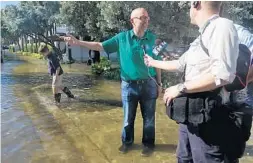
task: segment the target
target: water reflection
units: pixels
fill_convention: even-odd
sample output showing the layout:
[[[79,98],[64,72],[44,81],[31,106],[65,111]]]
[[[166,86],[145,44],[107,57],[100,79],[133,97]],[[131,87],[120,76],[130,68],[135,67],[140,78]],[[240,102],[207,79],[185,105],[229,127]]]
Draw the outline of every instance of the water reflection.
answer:
[[[1,152],[2,156],[2,161],[7,163],[8,162],[14,162],[25,163],[30,162],[32,154],[33,156],[36,151],[44,150],[43,149],[40,143],[40,139],[34,126],[30,118],[26,116],[24,112],[17,104],[21,101],[15,97],[13,87],[14,83],[15,85],[15,80],[13,80],[12,72],[13,68],[22,63],[19,61],[7,61],[1,65],[1,138],[2,148]]]

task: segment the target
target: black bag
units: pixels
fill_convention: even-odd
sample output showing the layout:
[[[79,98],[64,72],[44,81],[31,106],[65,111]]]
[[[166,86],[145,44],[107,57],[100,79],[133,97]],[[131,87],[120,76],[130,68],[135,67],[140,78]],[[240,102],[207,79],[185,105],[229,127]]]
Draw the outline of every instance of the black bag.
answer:
[[[249,49],[246,45],[242,44],[239,44],[239,52],[237,60],[236,74],[235,74],[236,76],[233,82],[229,84],[224,86],[225,88],[228,92],[232,92],[237,90],[241,90],[245,88],[247,84],[247,79],[251,63],[251,53]],[[209,57],[209,53],[208,50],[203,44],[202,39],[202,35],[204,32],[206,28],[210,23],[210,21],[206,23],[200,36],[200,43],[202,48]]]
[[[166,112],[169,118],[170,118],[178,123],[187,124],[188,122],[188,113],[187,109],[188,105],[188,101],[186,96],[180,96],[182,97],[178,97],[172,100],[168,106],[166,108]]]
[[[200,124],[208,122],[211,118],[211,113],[210,113],[212,109],[220,107],[221,103],[221,97],[217,94],[220,92],[220,88],[215,89],[217,90],[211,91],[198,93],[186,94],[178,97],[172,100],[168,106],[166,106],[166,112],[169,118],[170,118],[178,123],[189,124]]]
[[[211,120],[216,122],[214,123],[218,124],[216,127],[217,130],[222,132],[223,133],[219,135],[221,142],[221,146],[226,154],[227,156],[231,157],[238,158],[242,157],[246,146],[246,141],[248,141],[251,135],[252,119],[253,112],[252,107],[244,103],[232,103],[232,102],[221,106],[221,108],[215,110],[213,113],[212,117],[214,118]]]
[[[237,61],[236,73],[236,77],[232,83],[224,86],[225,88],[228,92],[232,92],[236,90],[240,90],[245,88],[247,84],[247,79],[251,63],[251,53],[247,46],[243,44],[239,44],[239,53]]]

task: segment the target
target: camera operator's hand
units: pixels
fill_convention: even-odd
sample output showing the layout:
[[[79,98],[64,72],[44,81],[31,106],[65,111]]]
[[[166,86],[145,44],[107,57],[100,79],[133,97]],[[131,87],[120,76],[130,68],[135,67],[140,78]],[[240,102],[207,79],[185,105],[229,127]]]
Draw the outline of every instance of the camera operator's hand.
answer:
[[[180,93],[178,89],[177,85],[173,86],[172,86],[166,89],[165,92],[163,99],[165,104],[166,104],[167,107],[171,101],[172,100],[178,96],[180,95]]]
[[[78,45],[79,41],[79,40],[74,37],[74,36],[67,34],[69,35],[64,36],[60,36],[60,38],[67,42],[71,45]]]
[[[154,59],[146,54],[144,56],[144,63],[149,67],[151,67],[152,66],[152,62]]]

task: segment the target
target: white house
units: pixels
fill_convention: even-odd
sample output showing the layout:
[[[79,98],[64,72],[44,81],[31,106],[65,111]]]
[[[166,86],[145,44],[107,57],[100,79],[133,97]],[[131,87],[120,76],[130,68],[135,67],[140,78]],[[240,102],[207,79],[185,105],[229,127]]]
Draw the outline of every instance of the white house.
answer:
[[[66,54],[68,57],[70,52],[74,60],[83,62],[88,60],[89,56],[89,49],[88,49],[84,47],[73,45],[69,45],[66,43],[61,41],[60,44],[58,41],[54,41],[55,45],[59,44],[60,45],[60,49],[64,49],[66,45]],[[65,26],[61,26],[56,28],[56,33],[71,33],[71,29],[70,29]],[[110,54],[110,60],[115,61],[117,60],[117,55],[115,52],[114,54]],[[108,57],[107,56],[107,55],[103,50],[101,53],[100,51],[100,56]]]

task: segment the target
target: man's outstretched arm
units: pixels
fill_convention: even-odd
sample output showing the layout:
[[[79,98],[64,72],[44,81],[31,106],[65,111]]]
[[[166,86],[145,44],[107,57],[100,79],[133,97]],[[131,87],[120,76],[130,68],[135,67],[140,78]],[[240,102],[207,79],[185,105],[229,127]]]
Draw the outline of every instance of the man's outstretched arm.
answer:
[[[85,47],[89,49],[98,51],[102,51],[104,50],[101,42],[94,42],[82,41],[77,39],[73,36],[72,35],[68,35],[67,36],[63,36],[59,37],[61,38],[65,41],[69,43],[71,45],[77,45]]]

